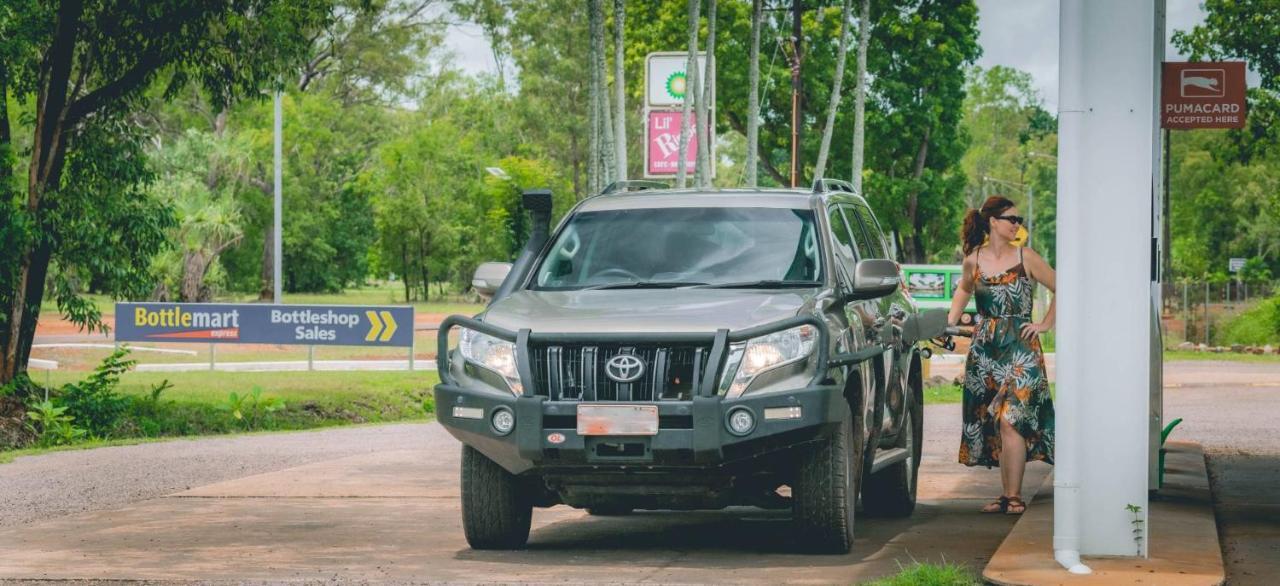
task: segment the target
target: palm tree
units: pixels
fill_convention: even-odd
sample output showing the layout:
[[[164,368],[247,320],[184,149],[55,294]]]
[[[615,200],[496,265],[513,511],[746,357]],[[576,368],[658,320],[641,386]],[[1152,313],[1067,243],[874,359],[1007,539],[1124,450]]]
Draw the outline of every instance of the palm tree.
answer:
[[[588,7],[589,35],[590,39],[588,57],[588,124],[589,128],[587,154],[587,191],[592,194],[599,192],[603,186],[601,174],[599,153],[601,141],[600,126],[600,92],[599,79],[596,75],[596,47],[595,36],[597,32],[597,17],[600,0],[590,0]]]
[[[682,117],[677,166],[677,187],[682,188],[687,187],[687,178],[686,161],[687,157],[692,106],[695,98],[695,90],[698,86],[697,49],[697,37],[701,4],[699,0],[688,0],[688,12],[689,18],[688,33],[688,57],[686,63],[686,78],[685,89],[682,99]]]
[[[715,60],[717,0],[708,0],[708,28],[705,67],[703,73],[703,83],[695,95],[697,115],[696,114],[698,145],[696,167],[697,171],[696,175],[698,188],[710,186],[711,178],[710,158],[712,122],[709,115],[709,102],[714,100],[713,90],[715,71]]]
[[[759,81],[760,77],[759,58],[763,8],[763,0],[753,0],[752,7],[750,61],[749,70],[749,89],[746,138],[747,144],[746,164],[745,171],[747,187],[756,187],[758,183],[757,161],[758,157],[758,142],[760,107],[759,102]]]
[[[850,20],[851,0],[843,0],[842,13],[841,30],[833,85],[827,111],[827,117],[822,137],[818,159],[814,173],[815,180],[823,177],[828,156],[835,123],[835,119],[841,98],[841,91],[846,59],[850,29]]]
[[[867,51],[869,40],[871,23],[870,18],[870,0],[862,0],[861,12],[859,20],[859,43],[857,61],[857,80],[855,106],[855,114],[853,138],[851,180],[857,193],[862,193],[862,172],[864,163],[865,129],[866,68]]]
[[[614,7],[614,73],[615,107],[614,122],[615,160],[617,170],[615,175],[618,180],[625,180],[628,176],[628,170],[626,144],[626,121],[624,67],[625,0],[614,0]]]

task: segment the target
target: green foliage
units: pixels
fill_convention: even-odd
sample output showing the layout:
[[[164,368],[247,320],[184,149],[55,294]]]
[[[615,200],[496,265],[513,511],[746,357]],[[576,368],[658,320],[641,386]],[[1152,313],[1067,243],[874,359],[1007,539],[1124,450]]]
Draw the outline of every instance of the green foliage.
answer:
[[[1248,118],[1244,129],[1221,131],[1173,132],[1171,188],[1174,271],[1179,277],[1201,278],[1225,274],[1228,257],[1259,258],[1265,266],[1254,266],[1249,275],[1263,274],[1264,268],[1273,274],[1280,270],[1280,147],[1280,55],[1275,48],[1280,35],[1280,22],[1275,17],[1277,6],[1273,0],[1208,0],[1203,5],[1207,19],[1189,31],[1178,31],[1172,37],[1173,43],[1193,61],[1240,59],[1261,76],[1261,86],[1248,90]]]
[[[1056,232],[1053,221],[1056,201],[1056,119],[1043,108],[1041,97],[1035,92],[1030,74],[1002,66],[989,68],[971,67],[966,89],[962,127],[971,141],[961,160],[961,167],[967,177],[965,204],[976,209],[989,195],[1001,195],[1013,199],[1025,217],[1034,215],[1032,245],[1052,263]],[[1034,201],[1026,200],[1029,188]],[[950,262],[958,257],[937,259]]]
[[[369,166],[358,177],[354,191],[372,200],[380,269],[402,276],[406,286],[406,302],[416,294],[427,300],[426,283],[448,281],[466,286],[475,267],[484,261],[513,259],[530,230],[520,202],[521,191],[531,188],[551,188],[560,210],[571,202],[568,187],[558,181],[549,162],[509,155],[496,145],[490,144],[483,117],[495,115],[483,109],[463,108],[444,117],[405,117],[405,134],[381,144]],[[458,98],[463,105],[487,99],[464,94]],[[505,178],[490,175],[485,167],[501,168]]]
[[[179,1],[160,3],[138,0],[89,4],[70,0],[62,2],[9,2],[0,7],[0,183],[0,245],[8,253],[0,257],[0,382],[7,382],[25,370],[46,285],[51,282],[60,312],[90,330],[101,326],[101,315],[78,295],[88,287],[134,298],[151,286],[148,271],[151,258],[161,247],[173,215],[142,188],[150,178],[141,146],[145,138],[129,115],[140,112],[154,86],[165,101],[192,85],[203,89],[217,110],[279,81],[281,76],[306,56],[312,37],[331,19],[328,0]],[[14,178],[30,178],[23,187]]]
[[[66,414],[67,407],[57,406],[48,399],[32,405],[32,409],[26,412],[28,420],[28,428],[37,436],[39,445],[43,447],[69,444],[84,438],[87,434],[86,430],[74,425],[74,416]]]
[[[156,199],[166,202],[176,213],[176,226],[169,231],[171,247],[155,257],[152,266],[161,286],[162,298],[185,301],[209,301],[226,278],[218,259],[222,253],[239,242],[243,236],[241,207],[238,201],[246,188],[247,152],[244,144],[227,135],[221,136],[189,128],[167,148],[157,150],[152,159],[159,175],[151,190]]]
[[[945,562],[938,564],[912,562],[909,566],[905,567],[896,575],[865,583],[869,586],[977,586],[981,583],[968,568],[960,565]]]
[[[85,380],[65,385],[56,391],[56,402],[66,410],[68,415],[85,428],[93,436],[104,437],[110,435],[129,408],[129,401],[118,393],[117,389],[121,376],[137,362],[126,358],[129,352],[127,348],[120,348],[105,358]]]
[[[953,254],[965,180],[957,167],[967,141],[959,125],[963,112],[965,69],[980,53],[977,43],[977,8],[972,2],[876,0],[871,9],[873,24],[868,54],[869,90],[867,121],[865,184],[869,199],[885,228],[895,232],[902,257],[919,261]],[[790,11],[770,10],[762,31],[760,161],[762,185],[786,185],[789,174],[791,85],[786,38],[791,35]],[[750,2],[719,3],[717,15],[717,132],[746,134],[749,50]],[[628,2],[627,63],[628,96],[633,104],[643,101],[643,61],[647,52],[678,50],[687,45],[684,1]],[[802,117],[807,121],[821,120],[828,103],[839,43],[822,41],[839,38],[841,6],[839,2],[821,2],[804,12]],[[847,177],[851,166],[853,107],[843,107],[837,114],[827,177]],[[801,185],[807,185],[820,147],[821,134],[816,123],[801,130]],[[542,23],[571,14],[575,7],[516,8],[514,17]],[[516,61],[521,64],[522,91],[526,72],[520,34],[516,35]],[[856,67],[847,67],[844,88],[856,86]],[[585,30],[566,28],[554,34],[584,38]],[[716,181],[734,187],[743,178],[730,174]],[[533,56],[557,49],[550,47],[532,47]],[[549,99],[530,92],[532,99]]]
[[[1219,331],[1215,344],[1228,346],[1236,344],[1262,346],[1267,344],[1280,345],[1280,297],[1273,297],[1262,301],[1250,309],[1235,316],[1225,323]]]
[[[232,418],[246,430],[259,429],[260,425],[272,423],[275,413],[285,408],[285,402],[277,397],[264,397],[260,387],[255,386],[250,393],[241,395],[233,391],[228,395],[227,402],[221,407],[231,414]]]
[[[1130,503],[1125,506],[1125,510],[1130,513],[1134,518],[1131,520],[1133,539],[1140,555],[1142,548],[1142,544],[1144,536],[1144,529],[1145,519],[1142,518],[1143,507]]]

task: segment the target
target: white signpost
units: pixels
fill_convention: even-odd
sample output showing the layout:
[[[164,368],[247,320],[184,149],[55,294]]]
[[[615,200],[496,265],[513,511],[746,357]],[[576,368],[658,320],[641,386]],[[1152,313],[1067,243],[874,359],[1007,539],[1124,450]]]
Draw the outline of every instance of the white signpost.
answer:
[[[1246,262],[1246,258],[1229,258],[1229,272],[1233,273],[1237,273],[1241,271],[1244,267]]]
[[[687,73],[688,54],[684,52],[658,52],[647,55],[646,62],[645,150],[644,178],[661,179],[676,177],[679,170],[679,145],[685,92],[692,90]],[[714,122],[710,125],[711,173],[715,176],[715,107],[715,84],[713,73],[710,95],[704,97],[708,103],[708,116]],[[692,120],[684,165],[687,173],[694,173],[698,141]],[[699,74],[706,71],[706,52],[699,52],[697,61]],[[699,84],[704,82],[699,75]]]

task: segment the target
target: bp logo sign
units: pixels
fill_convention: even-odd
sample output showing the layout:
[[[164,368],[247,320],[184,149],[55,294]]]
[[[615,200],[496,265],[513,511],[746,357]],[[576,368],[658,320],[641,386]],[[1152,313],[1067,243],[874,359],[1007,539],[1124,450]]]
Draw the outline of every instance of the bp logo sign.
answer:
[[[688,54],[683,52],[661,52],[648,55],[646,62],[646,95],[648,108],[673,109],[681,106],[688,86]],[[697,60],[697,66],[701,72],[706,70],[706,52],[699,52]],[[714,83],[712,93],[714,97]],[[710,103],[715,104],[713,99]]]
[[[673,99],[682,101],[686,92],[687,84],[687,75],[683,70],[669,75],[666,82],[666,92]]]

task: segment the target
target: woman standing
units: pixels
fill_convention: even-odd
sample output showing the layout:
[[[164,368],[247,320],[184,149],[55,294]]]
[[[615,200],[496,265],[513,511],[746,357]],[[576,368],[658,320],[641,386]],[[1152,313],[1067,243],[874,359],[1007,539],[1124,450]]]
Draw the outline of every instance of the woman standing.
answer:
[[[983,508],[982,512],[1020,514],[1027,508],[1020,495],[1026,461],[1040,460],[1053,464],[1054,413],[1039,335],[1053,328],[1056,308],[1052,301],[1042,322],[1032,322],[1033,290],[1037,282],[1055,291],[1055,271],[1035,251],[1012,244],[1023,221],[1012,201],[1001,196],[989,197],[979,210],[969,210],[963,226],[963,280],[957,289],[948,318],[951,325],[956,325],[971,296],[975,296],[979,315],[966,361],[963,391],[963,431],[958,461],[963,464],[1001,467],[1003,496]]]

